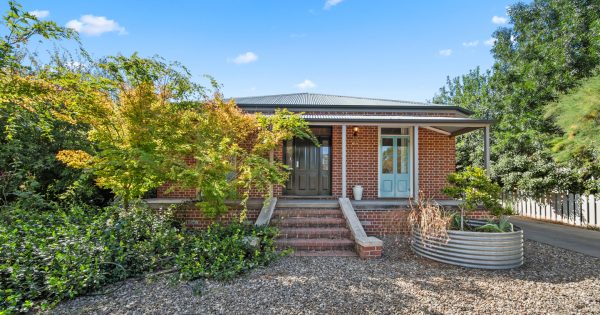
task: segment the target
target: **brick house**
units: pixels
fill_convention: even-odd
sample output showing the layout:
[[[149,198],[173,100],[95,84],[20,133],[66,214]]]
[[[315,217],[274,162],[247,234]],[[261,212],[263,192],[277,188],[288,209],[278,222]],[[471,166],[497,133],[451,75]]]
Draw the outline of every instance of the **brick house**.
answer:
[[[272,114],[277,108],[285,108],[294,112],[302,112],[320,143],[319,148],[309,141],[299,139],[285,143],[272,155],[293,169],[286,187],[275,187],[272,194],[279,200],[274,217],[280,217],[285,209],[297,209],[304,203],[307,209],[319,208],[325,214],[336,217],[329,208],[339,209],[338,201],[346,200],[352,209],[350,215],[355,214],[367,235],[382,235],[407,231],[405,221],[409,199],[415,198],[420,191],[427,197],[452,204],[441,192],[446,183],[446,176],[455,170],[455,136],[480,129],[484,129],[485,164],[489,166],[489,127],[492,121],[470,118],[471,112],[461,107],[402,101],[305,93],[235,98],[237,106],[250,113]],[[174,191],[167,194],[166,186],[158,190],[158,198],[195,197],[195,191]],[[199,225],[206,224],[199,213],[187,213],[183,216]],[[297,225],[288,226],[298,237],[303,235],[299,229],[315,228],[299,221]],[[363,190],[361,201],[352,200],[354,186],[361,186]],[[257,209],[249,213],[251,219],[258,217],[261,210],[257,201]],[[329,248],[307,243],[306,249]],[[302,217],[310,217],[311,213],[306,210],[302,213],[293,214]],[[339,224],[348,227],[351,223],[344,212],[345,221]],[[292,247],[303,248],[290,243]]]

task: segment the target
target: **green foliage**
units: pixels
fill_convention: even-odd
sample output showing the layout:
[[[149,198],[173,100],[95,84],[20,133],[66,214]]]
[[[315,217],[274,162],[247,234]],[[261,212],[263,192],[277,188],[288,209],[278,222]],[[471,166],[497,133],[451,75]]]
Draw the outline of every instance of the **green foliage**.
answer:
[[[63,148],[93,150],[93,146],[85,137],[86,126],[76,125],[59,120],[53,114],[54,106],[44,100],[54,99],[46,94],[53,89],[49,68],[38,66],[29,51],[29,44],[35,36],[46,39],[61,39],[78,38],[74,32],[49,21],[40,21],[34,16],[24,11],[21,6],[11,1],[9,10],[4,17],[5,34],[0,40],[0,207],[17,201],[24,208],[49,209],[55,203],[85,202],[91,204],[104,204],[110,196],[109,192],[101,190],[94,185],[93,178],[90,173],[65,167],[55,157],[57,151]],[[32,66],[24,66],[23,62],[28,56]]]
[[[130,202],[169,181],[184,187],[196,189],[201,198],[200,204],[210,217],[226,212],[225,200],[241,198],[244,206],[252,188],[266,194],[272,185],[282,184],[287,177],[287,168],[281,163],[268,161],[269,151],[295,136],[314,139],[307,124],[300,115],[283,110],[269,116],[243,113],[233,102],[223,100],[214,79],[209,78],[216,92],[209,97],[205,89],[192,81],[190,72],[178,62],[167,62],[160,57],[144,58],[137,55],[107,57],[96,62],[88,57],[85,68],[69,66],[57,51],[49,64],[39,65],[34,55],[30,56],[35,67],[21,67],[22,56],[17,53],[16,45],[24,45],[34,34],[51,39],[76,38],[74,33],[51,22],[40,22],[11,2],[11,8],[5,20],[10,31],[3,43],[4,56],[12,61],[3,63],[0,75],[0,112],[5,133],[2,141],[5,159],[0,174],[12,180],[0,188],[6,195],[3,200],[25,199],[22,191],[31,195],[30,204],[44,203],[50,184],[56,184],[59,188],[50,201],[67,196],[76,201],[88,198],[97,199],[96,190],[86,185],[93,178],[99,187],[111,190],[128,209]],[[27,146],[48,141],[56,142],[46,149],[40,148],[46,163],[40,165],[40,153],[31,165],[38,165],[43,170],[33,170],[28,166],[13,174],[11,168],[21,162],[14,159],[27,153]],[[57,181],[53,183],[42,182],[39,172]],[[49,173],[47,169],[64,172],[64,177]],[[73,168],[67,171],[57,160]],[[35,131],[31,135],[23,134],[31,129]]]
[[[158,57],[142,58],[137,55],[109,57],[96,62],[88,58],[85,67],[73,67],[58,50],[47,64],[40,64],[35,54],[28,54],[27,44],[36,36],[48,39],[78,39],[75,33],[52,22],[40,21],[10,1],[10,9],[4,19],[7,29],[0,43],[0,313],[26,312],[50,306],[61,300],[97,290],[106,284],[149,271],[181,266],[182,279],[202,277],[229,278],[277,258],[273,241],[277,230],[247,226],[217,227],[199,234],[184,233],[173,224],[168,213],[159,213],[130,202],[169,179],[199,190],[208,209],[212,209],[215,215],[227,211],[223,201],[241,190],[246,199],[251,188],[257,187],[264,191],[272,184],[283,183],[287,170],[281,163],[270,163],[267,155],[277,144],[296,135],[312,138],[307,124],[299,115],[281,111],[270,117],[242,113],[233,102],[225,102],[217,91],[214,97],[207,97],[204,89],[192,81],[189,72],[178,63],[169,63]],[[125,207],[93,207],[105,203],[109,195],[92,185],[94,181],[98,186],[111,189],[122,200]],[[210,78],[214,88],[219,89],[214,79]],[[252,244],[255,237],[258,241],[257,247]],[[32,66],[25,66],[26,57]]]
[[[490,83],[491,73],[490,69],[483,74],[478,66],[476,69],[472,70],[467,74],[451,79],[448,76],[446,85],[442,87],[432,100],[433,103],[442,104],[451,104],[463,107],[473,111],[473,118],[486,119],[495,119],[499,115],[494,110],[493,90]],[[457,137],[456,152],[456,166],[458,170],[463,170],[468,166],[477,166],[482,167],[484,162],[483,151],[483,136],[482,132],[471,132]]]
[[[59,69],[63,72],[57,83],[62,87],[62,91],[69,99],[58,116],[66,121],[72,121],[88,125],[87,138],[98,147],[96,151],[74,150],[63,150],[57,153],[57,158],[70,166],[89,170],[96,175],[98,185],[112,190],[128,206],[129,201],[140,197],[149,190],[157,187],[168,179],[166,170],[169,166],[170,158],[182,143],[180,128],[181,117],[175,106],[201,93],[201,88],[191,82],[189,73],[176,63],[165,63],[159,58],[141,58],[135,54],[128,58],[121,56],[107,58],[96,65],[101,71],[99,76],[71,72],[67,69]]]
[[[177,251],[182,236],[172,225],[168,214],[156,215],[153,210],[137,207],[127,212],[115,207],[100,209],[74,207],[64,210],[58,209],[48,212],[34,211],[18,208],[4,208],[0,222],[0,298],[0,310],[10,312],[19,312],[26,311],[33,306],[49,306],[61,300],[95,290],[108,283],[120,280],[147,271],[163,268],[173,263],[168,258],[173,257]]]
[[[101,69],[102,77],[97,77],[66,73],[62,81],[66,95],[75,95],[65,103],[66,111],[61,112],[62,118],[89,125],[88,139],[97,145],[97,151],[63,150],[56,157],[71,167],[87,169],[96,174],[98,186],[110,189],[123,200],[124,205],[168,181],[174,182],[180,187],[196,189],[201,197],[199,204],[208,216],[215,216],[226,212],[225,199],[236,199],[241,192],[243,206],[252,188],[265,193],[271,185],[283,183],[287,177],[287,169],[280,163],[270,163],[267,154],[283,141],[296,136],[308,138],[313,137],[307,123],[298,115],[282,109],[271,116],[254,115],[242,112],[233,101],[224,101],[218,91],[211,97],[205,96],[203,88],[193,83],[187,70],[176,63],[165,63],[159,58],[141,58],[135,54],[129,57],[120,56],[109,58],[96,65]]]
[[[596,76],[582,82],[582,85],[569,94],[560,97],[558,101],[550,104],[546,107],[546,115],[554,120],[559,127],[564,131],[564,135],[555,138],[553,149],[554,156],[558,161],[576,163],[579,167],[580,176],[588,193],[600,193],[600,76]]]
[[[228,226],[214,225],[202,232],[188,232],[178,229],[169,211],[159,213],[140,205],[133,205],[128,211],[117,207],[97,208],[74,207],[43,212],[20,208],[4,208],[0,218],[0,313],[24,312],[38,307],[47,308],[64,299],[99,290],[106,284],[121,280],[147,272],[172,268],[180,272],[178,277],[183,280],[201,278],[229,279],[259,266],[265,265],[282,255],[275,251],[274,239],[279,231],[271,227],[258,227],[236,223]]]
[[[551,150],[555,136],[562,136],[562,131],[543,115],[545,105],[553,102],[562,94],[577,86],[581,80],[593,75],[600,62],[600,2],[580,0],[537,0],[528,4],[520,3],[510,6],[508,12],[511,22],[510,27],[502,27],[493,34],[496,42],[492,50],[495,60],[492,71],[484,76],[477,70],[448,82],[433,101],[464,106],[475,111],[477,117],[497,119],[492,131],[492,177],[508,190],[518,189],[530,193],[541,193],[554,189],[580,191],[585,189],[584,185],[590,176],[589,166],[585,160],[555,161]],[[459,166],[470,165],[480,165],[480,139],[475,134],[458,138]]]
[[[461,208],[466,211],[472,211],[478,208],[480,204],[493,215],[498,216],[511,213],[511,210],[503,207],[500,202],[501,193],[501,189],[498,184],[494,183],[485,173],[485,169],[469,166],[464,171],[452,173],[447,178],[449,185],[443,189],[443,193],[450,197],[458,199],[462,201]]]
[[[468,221],[462,226],[462,230],[468,231],[496,233],[513,232],[514,230],[512,223],[510,223],[506,217],[501,217],[492,220],[488,220],[484,225],[479,226],[471,225]],[[462,219],[460,213],[453,213],[451,217],[449,224],[449,228],[452,230],[461,230],[461,225]]]
[[[513,232],[514,230],[512,223],[509,222],[507,218],[503,217],[496,221],[489,221],[485,224],[481,226],[475,228],[476,231],[488,232],[497,233],[509,232]]]
[[[51,208],[53,203],[83,203],[99,205],[105,204],[111,195],[108,191],[103,191],[95,185],[92,175],[88,172],[67,167],[58,161],[55,156],[57,151],[64,148],[86,149],[92,151],[93,147],[85,136],[84,127],[67,123],[54,119],[41,118],[36,114],[18,107],[0,107],[0,126],[4,127],[0,134],[0,206],[4,206],[14,202],[20,203],[24,208],[47,209]],[[41,124],[48,126],[47,130],[39,128]]]
[[[3,72],[22,68],[21,61],[25,54],[24,48],[31,39],[36,36],[40,36],[46,39],[77,39],[77,33],[72,30],[65,27],[58,26],[55,22],[49,21],[41,21],[33,15],[23,10],[22,6],[14,1],[9,1],[9,10],[3,17],[3,23],[8,30],[1,32],[5,35],[0,38],[0,68]]]
[[[203,233],[188,236],[184,241],[176,260],[177,265],[180,269],[180,279],[189,280],[200,278],[230,279],[257,267],[266,265],[282,255],[276,252],[274,240],[278,233],[278,229],[271,227],[255,227],[251,225],[240,223],[234,223],[227,226],[213,224]]]

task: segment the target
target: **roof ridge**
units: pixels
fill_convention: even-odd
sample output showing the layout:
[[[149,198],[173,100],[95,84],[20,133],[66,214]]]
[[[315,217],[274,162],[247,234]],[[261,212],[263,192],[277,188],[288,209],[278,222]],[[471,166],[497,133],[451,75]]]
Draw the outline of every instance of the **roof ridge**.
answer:
[[[411,101],[395,99],[390,99],[369,97],[351,96],[338,95],[334,94],[318,93],[302,92],[297,93],[274,94],[266,95],[251,96],[235,97],[231,97],[231,99],[243,99],[258,98],[273,97],[296,96],[305,96],[307,97],[311,95],[320,96],[340,98],[349,98],[358,99],[379,101],[392,102],[403,103],[417,105],[431,105],[434,103],[421,102],[415,101]],[[442,104],[434,104],[437,105],[444,105]]]
[[[394,102],[399,102],[417,104],[429,105],[430,103],[423,102],[411,101],[396,99],[391,99],[379,98],[369,97],[351,96],[347,96],[331,94],[317,93],[305,93],[308,94],[337,97],[348,98],[364,99],[373,100],[385,101]]]

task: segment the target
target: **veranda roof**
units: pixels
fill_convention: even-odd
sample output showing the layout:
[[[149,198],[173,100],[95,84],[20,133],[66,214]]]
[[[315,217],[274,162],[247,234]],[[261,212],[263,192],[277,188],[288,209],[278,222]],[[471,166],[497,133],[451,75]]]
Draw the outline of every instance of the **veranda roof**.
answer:
[[[464,117],[447,117],[425,116],[402,116],[362,115],[340,115],[318,114],[305,114],[301,116],[309,122],[313,124],[334,125],[353,123],[363,125],[413,125],[418,124],[424,127],[430,127],[436,129],[440,132],[452,135],[457,135],[488,126],[492,124],[493,120],[475,119]]]

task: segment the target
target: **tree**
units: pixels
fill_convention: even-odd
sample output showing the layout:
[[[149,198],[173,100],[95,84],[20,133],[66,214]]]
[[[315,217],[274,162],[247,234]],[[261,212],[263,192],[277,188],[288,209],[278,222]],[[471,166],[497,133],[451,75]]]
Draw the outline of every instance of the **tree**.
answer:
[[[180,187],[195,188],[201,196],[200,206],[208,215],[218,215],[228,210],[224,202],[241,194],[243,206],[249,195],[249,191],[254,188],[264,192],[272,184],[282,184],[287,178],[286,167],[280,163],[270,163],[267,152],[273,150],[277,144],[296,136],[312,138],[308,125],[299,115],[280,110],[271,116],[252,115],[242,112],[233,101],[223,101],[216,84],[214,96],[207,96],[204,88],[192,82],[190,73],[178,63],[166,63],[160,58],[142,58],[135,54],[129,57],[120,56],[108,58],[97,64],[99,74],[85,75],[65,71],[61,76],[61,90],[72,98],[62,100],[65,107],[59,114],[64,120],[82,123],[90,127],[87,138],[98,147],[93,153],[80,150],[65,150],[58,153],[57,158],[72,167],[88,169],[94,173],[99,186],[110,189],[120,197],[126,209],[132,199],[140,198],[144,193],[169,181]]]
[[[494,111],[493,94],[493,90],[490,84],[491,71],[488,70],[482,73],[479,66],[467,74],[450,79],[448,76],[446,83],[433,98],[432,102],[438,104],[449,104],[463,107],[473,111],[473,118],[488,119],[494,119],[499,115]],[[482,167],[484,163],[483,150],[483,136],[482,132],[473,132],[457,137],[456,154],[456,164],[458,170],[463,170],[470,166],[478,166]]]
[[[41,21],[35,16],[23,10],[22,6],[14,1],[9,1],[9,10],[3,18],[4,22],[3,24],[7,29],[3,30],[4,36],[0,38],[0,69],[3,71],[12,71],[24,68],[21,62],[27,53],[25,48],[30,40],[36,36],[40,36],[47,40],[50,39],[56,40],[61,39],[77,39],[77,33],[72,30],[65,27],[58,26],[55,22],[49,21]]]
[[[581,86],[570,93],[562,96],[557,101],[546,106],[546,117],[552,118],[563,131],[564,135],[554,138],[553,155],[559,162],[577,164],[582,184],[588,193],[600,193],[600,76],[596,76],[584,81]]]
[[[492,177],[506,189],[517,189],[531,193],[541,193],[554,189],[577,191],[583,190],[582,165],[555,160],[552,153],[553,139],[563,133],[550,119],[544,116],[544,105],[555,101],[562,94],[577,86],[579,81],[593,75],[595,68],[600,65],[600,5],[599,1],[575,0],[536,0],[529,4],[518,3],[509,7],[511,26],[498,29],[494,34],[496,42],[492,50],[495,62],[490,74],[485,80],[476,70],[466,75],[449,82],[433,100],[475,109],[476,114],[484,113],[497,121],[492,130]],[[471,156],[462,152],[478,148],[469,140],[458,139],[459,166],[466,162],[473,163],[481,158]]]
[[[10,1],[8,11],[3,19],[0,41],[0,207],[16,202],[29,209],[45,209],[55,202],[84,202],[92,204],[102,204],[110,197],[107,192],[99,190],[94,184],[91,174],[66,167],[55,158],[56,152],[61,148],[93,150],[93,146],[85,137],[85,126],[68,123],[58,119],[53,115],[58,105],[55,89],[56,75],[51,65],[59,60],[52,55],[50,64],[40,64],[36,55],[30,52],[30,44],[37,38],[47,41],[56,41],[66,39],[77,40],[77,34],[50,21],[41,21],[27,12],[17,3]]]

